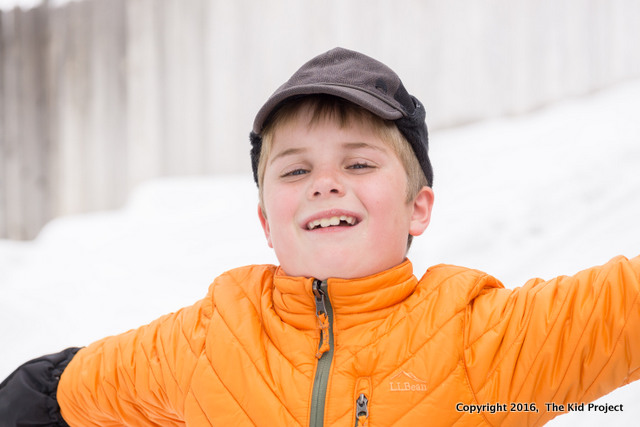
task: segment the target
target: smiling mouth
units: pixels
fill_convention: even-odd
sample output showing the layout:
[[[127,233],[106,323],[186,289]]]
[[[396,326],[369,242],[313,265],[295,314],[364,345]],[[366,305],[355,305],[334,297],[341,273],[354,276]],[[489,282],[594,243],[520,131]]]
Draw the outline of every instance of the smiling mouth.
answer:
[[[340,226],[351,226],[356,225],[358,221],[355,217],[346,215],[339,216],[333,216],[331,217],[318,219],[308,222],[306,226],[308,230],[314,230],[314,229],[331,227]]]

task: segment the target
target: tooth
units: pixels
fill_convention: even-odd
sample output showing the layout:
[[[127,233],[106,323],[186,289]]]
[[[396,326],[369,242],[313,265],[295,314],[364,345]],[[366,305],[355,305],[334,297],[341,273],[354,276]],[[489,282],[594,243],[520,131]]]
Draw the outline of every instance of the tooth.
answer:
[[[328,218],[324,218],[311,221],[307,224],[307,228],[310,230],[320,227],[324,228],[331,226],[336,226],[340,225],[340,222],[343,221],[350,225],[354,225],[356,223],[356,219],[353,217],[345,215],[335,216]]]

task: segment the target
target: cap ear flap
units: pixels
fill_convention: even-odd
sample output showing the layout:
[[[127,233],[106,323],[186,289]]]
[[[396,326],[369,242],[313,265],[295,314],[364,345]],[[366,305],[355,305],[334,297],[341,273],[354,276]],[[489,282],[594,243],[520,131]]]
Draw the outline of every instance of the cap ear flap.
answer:
[[[253,176],[255,182],[257,186],[259,186],[258,175],[258,167],[262,145],[262,137],[258,134],[252,131],[250,134],[251,149],[250,153]]]
[[[395,120],[394,122],[400,131],[405,137],[410,144],[423,170],[429,186],[433,186],[433,171],[428,154],[428,129],[425,121],[426,113],[424,106],[415,97],[411,96],[415,107],[411,115]]]

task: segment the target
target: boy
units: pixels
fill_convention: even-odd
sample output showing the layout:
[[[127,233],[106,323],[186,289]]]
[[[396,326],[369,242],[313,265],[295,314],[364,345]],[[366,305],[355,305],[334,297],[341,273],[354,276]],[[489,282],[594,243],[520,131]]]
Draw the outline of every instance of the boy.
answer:
[[[519,289],[505,290],[497,280],[481,272],[453,266],[435,266],[418,281],[405,257],[412,237],[422,234],[429,222],[433,198],[424,107],[406,92],[397,76],[387,66],[356,52],[336,48],[309,61],[273,94],[257,115],[252,132],[252,164],[260,195],[258,214],[269,245],[274,249],[281,266],[250,266],[229,271],[214,281],[205,299],[136,330],[105,339],[83,349],[70,349],[26,363],[0,385],[0,415],[5,425],[97,425],[453,425],[542,425],[564,404],[589,401],[640,376],[640,343],[635,338],[640,327],[640,258],[616,258],[606,265],[545,283],[535,279]]]

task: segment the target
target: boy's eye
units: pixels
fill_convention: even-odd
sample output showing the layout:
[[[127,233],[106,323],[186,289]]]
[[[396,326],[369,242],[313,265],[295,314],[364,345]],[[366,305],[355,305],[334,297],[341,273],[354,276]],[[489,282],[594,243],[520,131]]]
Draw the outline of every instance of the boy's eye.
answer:
[[[367,163],[363,162],[357,162],[348,166],[347,169],[355,169],[355,170],[359,169],[363,169],[372,168],[373,166]]]
[[[285,173],[281,176],[284,177],[297,176],[302,175],[308,173],[308,171],[304,169],[298,168]]]

